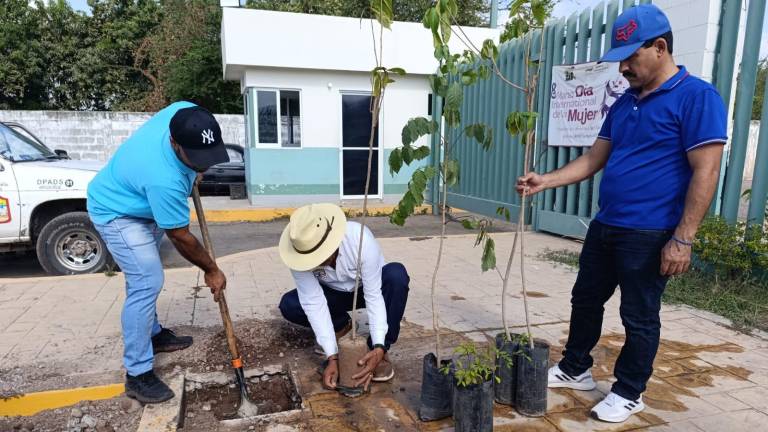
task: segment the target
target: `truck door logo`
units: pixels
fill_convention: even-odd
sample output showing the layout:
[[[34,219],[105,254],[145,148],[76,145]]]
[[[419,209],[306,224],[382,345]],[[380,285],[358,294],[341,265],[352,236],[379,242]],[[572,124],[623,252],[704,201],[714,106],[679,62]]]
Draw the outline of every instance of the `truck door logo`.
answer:
[[[72,187],[74,183],[73,180],[69,179],[68,178],[65,182],[65,186],[68,187]]]
[[[7,223],[11,221],[11,216],[9,202],[8,198],[0,197],[0,224]]]

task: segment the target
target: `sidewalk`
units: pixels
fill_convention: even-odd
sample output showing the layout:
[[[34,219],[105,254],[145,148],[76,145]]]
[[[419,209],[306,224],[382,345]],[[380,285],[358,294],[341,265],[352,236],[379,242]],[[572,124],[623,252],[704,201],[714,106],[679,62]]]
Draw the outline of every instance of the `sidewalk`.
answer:
[[[692,308],[663,306],[662,314],[662,342],[653,377],[645,396],[647,410],[621,426],[595,422],[587,417],[589,407],[610,390],[612,364],[624,338],[619,316],[617,295],[606,305],[603,338],[595,350],[597,390],[588,393],[565,391],[549,392],[550,408],[546,418],[531,420],[512,415],[498,419],[500,425],[520,426],[524,424],[544,430],[620,430],[643,428],[668,431],[758,431],[768,425],[768,340],[731,331],[722,318]],[[95,275],[17,280],[0,279],[0,369],[19,368],[17,375],[40,369],[40,374],[68,372],[68,379],[83,385],[77,378],[102,374],[120,382],[121,366],[120,314],[123,301],[123,277]],[[448,236],[438,289],[441,326],[476,340],[486,340],[500,330],[501,282],[496,272],[480,273],[480,249],[472,247],[474,236]],[[569,295],[576,273],[571,269],[538,260],[536,256],[546,248],[579,250],[577,243],[533,232],[527,236],[527,277],[534,336],[547,340],[552,346],[552,361],[558,360],[567,332],[570,312]],[[282,294],[293,287],[291,276],[279,259],[276,247],[223,256],[219,261],[228,278],[227,298],[234,321],[250,318],[271,320],[280,316],[276,307]],[[433,328],[429,293],[438,238],[391,238],[379,240],[387,260],[404,262],[411,276],[411,287],[405,319],[410,325]],[[199,283],[197,269],[174,269],[166,271],[165,287],[158,302],[160,320],[166,326],[191,325],[204,327],[221,325],[218,309],[206,289],[194,289]],[[510,288],[509,315],[512,326],[524,326],[524,313],[520,298],[519,263],[516,259]],[[505,264],[513,234],[495,234],[499,267]],[[0,380],[0,395],[14,386],[12,373],[6,375],[9,381]],[[424,339],[422,356],[431,346],[431,339]],[[41,390],[28,383],[21,391]],[[413,417],[414,405],[403,408]]]

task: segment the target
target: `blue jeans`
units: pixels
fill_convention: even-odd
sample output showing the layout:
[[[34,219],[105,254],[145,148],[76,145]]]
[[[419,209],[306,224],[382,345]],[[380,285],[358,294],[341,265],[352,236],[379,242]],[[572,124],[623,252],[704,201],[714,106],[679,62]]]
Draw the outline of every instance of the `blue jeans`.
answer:
[[[627,399],[636,400],[645,390],[646,384],[653,371],[652,365],[658,349],[660,336],[660,316],[661,298],[668,279],[660,274],[661,250],[671,237],[672,231],[656,230],[638,230],[614,227],[593,221],[590,225],[581,253],[579,272],[572,293],[572,308],[569,334],[563,357],[559,365],[564,372],[574,376],[583,373],[594,364],[590,353],[600,338],[605,304],[613,294],[618,284],[621,291],[620,314],[627,338],[615,365],[614,374],[617,379],[612,388],[613,392]]]
[[[152,220],[126,217],[120,217],[104,225],[94,224],[116,262],[122,271],[126,281],[126,299],[123,307],[121,319],[124,344],[124,365],[129,375],[136,376],[153,369],[153,350],[151,338],[162,330],[156,315],[156,302],[164,282],[163,268],[159,252],[160,242],[164,233]]]
[[[384,299],[387,317],[388,331],[385,337],[385,346],[388,351],[390,346],[398,340],[400,328],[400,323],[404,314],[408,295],[410,278],[404,266],[399,263],[390,263],[383,266],[382,271],[382,294]],[[328,306],[335,332],[343,329],[351,319],[348,312],[352,310],[354,293],[350,292],[343,292],[333,289],[321,284]],[[306,327],[310,327],[309,321],[299,301],[298,292],[294,289],[285,294],[280,301],[279,308],[284,318],[293,323]],[[357,305],[359,309],[365,308],[365,302],[362,288],[358,292]],[[373,347],[369,336],[368,341],[369,348]]]

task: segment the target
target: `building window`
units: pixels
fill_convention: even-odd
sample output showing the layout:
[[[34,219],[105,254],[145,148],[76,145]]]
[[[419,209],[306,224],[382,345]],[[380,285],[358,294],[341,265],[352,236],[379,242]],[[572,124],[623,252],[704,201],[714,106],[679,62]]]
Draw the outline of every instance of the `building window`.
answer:
[[[300,97],[300,92],[295,90],[280,90],[258,89],[256,93],[256,131],[257,143],[261,147],[300,148],[301,144]]]

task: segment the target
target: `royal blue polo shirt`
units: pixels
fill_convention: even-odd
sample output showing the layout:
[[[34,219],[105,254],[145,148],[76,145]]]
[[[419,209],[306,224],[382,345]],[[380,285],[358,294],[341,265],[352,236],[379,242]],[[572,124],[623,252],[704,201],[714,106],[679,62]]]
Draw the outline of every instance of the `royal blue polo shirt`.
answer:
[[[611,142],[611,150],[600,185],[598,221],[608,225],[636,229],[674,230],[682,217],[686,194],[692,173],[687,157],[688,152],[708,144],[724,144],[727,139],[727,123],[725,107],[716,89],[710,84],[689,74],[681,65],[679,72],[657,89],[642,99],[638,99],[639,89],[630,89],[613,104],[603,124],[598,136]]]
[[[196,175],[195,171],[187,167],[180,161],[171,147],[169,126],[171,119],[178,110],[196,105],[188,102],[176,102],[158,112],[136,131],[121,145],[105,167],[99,172],[89,184],[87,196],[87,208],[92,221],[97,224],[106,224],[119,217],[132,217],[154,220],[160,228],[169,229],[187,226],[190,222],[190,213],[188,201]]]

